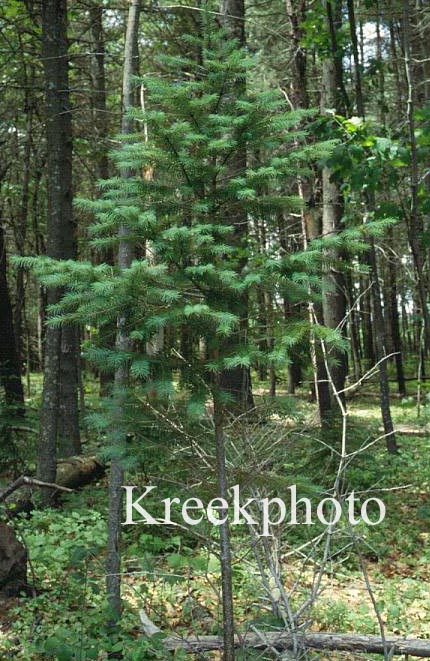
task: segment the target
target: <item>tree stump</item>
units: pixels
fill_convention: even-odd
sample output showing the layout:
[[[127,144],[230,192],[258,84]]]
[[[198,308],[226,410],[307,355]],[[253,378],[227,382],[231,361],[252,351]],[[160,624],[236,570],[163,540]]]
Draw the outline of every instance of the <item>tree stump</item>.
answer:
[[[0,594],[7,597],[16,596],[22,591],[27,591],[28,587],[27,580],[27,553],[25,548],[22,543],[18,540],[13,529],[4,522],[0,520]]]

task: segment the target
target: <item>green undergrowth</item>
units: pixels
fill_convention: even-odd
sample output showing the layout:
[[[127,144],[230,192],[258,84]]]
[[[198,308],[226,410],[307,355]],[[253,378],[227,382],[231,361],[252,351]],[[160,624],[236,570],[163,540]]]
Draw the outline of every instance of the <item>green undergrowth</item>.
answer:
[[[112,658],[115,654],[131,660],[169,658],[162,646],[162,636],[147,641],[138,622],[141,608],[162,631],[206,635],[220,634],[222,617],[216,528],[207,523],[195,527],[134,525],[123,527],[123,592],[125,607],[123,619],[115,631],[106,627],[108,615],[104,594],[107,503],[107,481],[103,480],[65,498],[61,509],[40,511],[12,523],[30,552],[30,577],[37,595],[1,603],[0,658],[79,660]],[[295,611],[307,600],[325,555],[318,599],[304,611],[299,620],[315,630],[380,634],[374,607],[376,603],[387,633],[430,638],[430,545],[430,437],[399,434],[400,455],[388,456],[381,433],[377,401],[366,393],[350,402],[346,441],[348,460],[340,482],[344,496],[353,491],[361,499],[380,497],[386,506],[386,519],[377,526],[339,524],[326,549],[323,524],[284,526],[279,537],[266,540],[269,559],[279,551],[283,585]],[[232,425],[226,430],[230,483],[242,486],[244,499],[255,493],[286,498],[290,484],[297,484],[298,493],[313,500],[330,495],[339,462],[339,430],[333,429],[333,439],[320,438],[314,422],[314,408],[303,397],[294,405],[285,394],[273,407],[261,407],[265,414],[243,426]],[[161,515],[160,500],[173,494],[183,500],[193,495],[206,502],[215,495],[210,425],[199,420],[178,427],[183,414],[178,409],[166,424],[158,420],[138,428],[129,442],[130,465],[126,484],[157,485],[156,497],[147,508],[156,516]],[[266,590],[246,525],[233,528],[233,576],[235,613],[238,628],[268,630],[284,626],[281,612],[273,616],[267,591],[277,592],[266,575]],[[426,403],[418,419],[415,399],[393,400],[394,423],[421,429],[427,422]],[[90,451],[102,447],[102,439],[95,434],[89,438]],[[208,653],[197,658],[218,658]],[[322,542],[311,541],[322,534]],[[251,651],[242,658],[252,659]]]

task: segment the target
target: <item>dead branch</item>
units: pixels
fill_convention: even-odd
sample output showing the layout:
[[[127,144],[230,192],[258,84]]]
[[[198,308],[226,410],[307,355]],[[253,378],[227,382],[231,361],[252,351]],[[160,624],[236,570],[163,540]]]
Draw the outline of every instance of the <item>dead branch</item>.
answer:
[[[384,655],[384,642],[380,636],[372,635],[325,633],[319,632],[295,633],[299,647],[333,651],[362,652]],[[271,648],[282,652],[293,648],[294,643],[292,634],[280,632],[265,632],[263,636],[252,633],[248,633],[241,636],[235,636],[235,648],[250,648],[260,650]],[[164,642],[166,648],[172,651],[182,648],[190,652],[198,652],[222,649],[223,645],[222,640],[216,636],[195,636],[184,638],[177,636],[168,636]],[[385,645],[391,656],[400,655],[410,655],[422,658],[430,658],[430,640],[410,639],[387,636],[385,640]]]
[[[73,489],[58,485],[58,484],[44,482],[37,479],[24,476],[21,476],[14,481],[14,482],[4,489],[0,491],[0,502],[2,502],[8,498],[12,493],[21,487],[25,485],[33,487],[45,488],[49,488],[59,490],[65,492],[73,492]]]
[[[70,493],[75,489],[89,484],[103,475],[105,468],[98,458],[94,456],[88,457],[71,457],[58,460],[57,465],[56,483],[46,483],[31,477],[21,476],[10,485],[2,490],[0,488],[0,503],[6,501],[10,504],[9,498],[15,491],[19,492],[14,496],[14,507],[10,510],[9,515],[12,516],[23,511],[27,512],[33,509],[32,496],[32,487],[53,489],[53,491]]]

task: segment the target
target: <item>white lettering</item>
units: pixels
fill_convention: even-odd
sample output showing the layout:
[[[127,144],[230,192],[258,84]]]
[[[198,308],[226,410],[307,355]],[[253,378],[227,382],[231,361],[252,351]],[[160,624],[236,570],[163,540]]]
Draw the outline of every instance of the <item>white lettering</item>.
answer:
[[[320,522],[326,525],[332,525],[336,524],[339,520],[342,513],[342,509],[340,503],[336,499],[331,497],[328,497],[319,502],[317,509],[317,516]],[[332,504],[335,510],[335,514],[334,517],[327,521],[324,514],[324,504],[329,502]],[[330,512],[333,514],[333,511]]]
[[[203,503],[200,499],[192,497],[188,499],[183,503],[182,508],[182,517],[185,523],[192,525],[197,525],[203,520],[203,515],[196,519],[192,519],[188,514],[188,510],[200,510],[204,509]]]
[[[289,524],[292,525],[298,525],[297,516],[297,505],[300,503],[304,503],[306,508],[305,525],[313,525],[312,516],[312,508],[310,499],[305,497],[297,500],[297,494],[296,485],[291,485],[293,486],[289,487],[291,494],[291,516]]]
[[[180,504],[180,499],[176,497],[174,498],[167,498],[162,500],[162,501],[165,505],[165,517],[163,523],[163,524],[168,525],[170,524],[175,525],[175,524],[176,523],[171,521],[171,505],[174,503]]]
[[[149,486],[145,487],[145,491],[137,500],[133,502],[133,491],[138,487],[134,486],[122,486],[126,491],[126,520],[121,524],[124,525],[137,524],[142,522],[153,525],[157,525],[160,523],[150,515],[139,503],[151,491],[157,487],[153,486]],[[144,518],[138,521],[133,521],[133,508]]]
[[[214,525],[217,526],[224,524],[228,518],[228,503],[225,499],[221,498],[213,498],[208,504],[207,509],[207,513],[208,521]],[[218,509],[221,512],[227,512],[223,518],[218,518],[215,513]]]
[[[385,505],[381,499],[374,497],[376,498],[370,498],[365,501],[362,505],[361,510],[361,516],[364,522],[368,525],[372,526],[377,525],[383,521],[385,517],[386,511]],[[376,521],[371,521],[368,516],[367,511],[367,505],[372,501],[378,504],[379,510],[379,519]]]
[[[239,485],[234,485],[232,488],[233,494],[234,519],[233,517],[232,525],[238,525],[243,523],[240,519],[240,515],[245,519],[248,524],[255,524],[257,523],[250,515],[246,510],[246,508],[250,503],[255,502],[255,499],[253,498],[248,499],[244,505],[240,505],[240,490]]]
[[[354,505],[355,501],[359,501],[357,500],[359,499],[354,496],[354,492],[353,492],[345,499],[348,503],[348,515],[350,524],[354,526],[359,524],[360,522],[360,518],[356,519],[354,515],[355,514]]]
[[[263,531],[261,535],[265,537],[269,536],[273,536],[270,532],[269,525],[278,525],[285,520],[286,512],[286,507],[284,501],[279,498],[273,498],[269,500],[268,498],[261,499],[262,507],[262,529]],[[271,520],[269,517],[269,509],[272,503],[277,505],[279,513],[277,520]]]

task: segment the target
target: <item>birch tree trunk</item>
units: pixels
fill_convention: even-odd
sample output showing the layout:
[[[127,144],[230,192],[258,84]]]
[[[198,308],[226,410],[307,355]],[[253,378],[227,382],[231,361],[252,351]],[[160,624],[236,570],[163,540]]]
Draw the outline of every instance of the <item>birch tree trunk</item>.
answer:
[[[322,111],[333,108],[339,113],[345,113],[345,98],[343,94],[342,69],[342,54],[339,49],[337,41],[337,32],[340,25],[340,4],[338,0],[326,3],[328,29],[331,41],[331,56],[323,60],[321,103]],[[346,317],[346,302],[344,277],[338,265],[341,260],[341,255],[338,250],[330,249],[325,252],[329,263],[322,277],[323,297],[323,314],[324,326],[341,331]],[[322,228],[323,238],[330,238],[341,232],[344,209],[344,201],[339,182],[334,180],[330,168],[324,167],[322,171],[322,189],[323,207]],[[336,391],[343,392],[347,370],[347,358],[344,351],[332,348],[329,353],[333,359],[333,363],[329,365],[331,377]],[[345,399],[342,393],[341,398]]]

